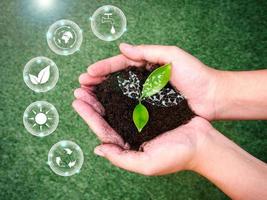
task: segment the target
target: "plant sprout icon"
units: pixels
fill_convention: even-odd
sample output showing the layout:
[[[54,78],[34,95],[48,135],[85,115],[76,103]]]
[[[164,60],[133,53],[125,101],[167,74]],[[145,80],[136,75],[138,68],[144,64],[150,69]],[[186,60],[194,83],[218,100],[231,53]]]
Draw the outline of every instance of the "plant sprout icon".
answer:
[[[111,25],[110,33],[113,34],[117,33],[116,32],[114,25],[115,24],[113,19],[112,18],[112,13],[104,13],[104,16],[102,16],[102,23],[110,23]]]

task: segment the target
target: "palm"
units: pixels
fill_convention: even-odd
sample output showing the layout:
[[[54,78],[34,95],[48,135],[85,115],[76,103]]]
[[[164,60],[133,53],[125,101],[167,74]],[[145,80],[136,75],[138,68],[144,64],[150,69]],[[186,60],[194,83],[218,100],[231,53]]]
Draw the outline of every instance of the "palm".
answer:
[[[208,130],[210,127],[209,123],[205,120],[199,117],[196,117],[187,124],[165,133],[144,145],[143,148],[144,153],[147,160],[145,165],[143,167],[148,175],[160,175],[174,172],[186,169],[192,169],[194,166],[194,159],[196,154],[199,150],[199,147],[204,143]],[[164,163],[164,165],[161,164]]]

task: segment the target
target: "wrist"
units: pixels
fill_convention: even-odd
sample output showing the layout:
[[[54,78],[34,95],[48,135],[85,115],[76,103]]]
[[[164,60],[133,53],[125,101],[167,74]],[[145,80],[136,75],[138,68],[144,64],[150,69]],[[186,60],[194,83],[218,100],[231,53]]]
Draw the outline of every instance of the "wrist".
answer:
[[[206,66],[207,77],[208,83],[207,91],[205,95],[206,99],[205,102],[207,105],[205,110],[209,113],[208,115],[204,117],[210,121],[211,120],[215,120],[220,118],[220,113],[223,108],[224,105],[229,92],[228,85],[228,76],[226,71],[217,70],[210,67]]]
[[[231,86],[232,88],[234,83],[231,80],[231,76],[229,76],[231,72],[216,70],[215,75],[216,79],[214,93],[214,103],[213,101],[214,116],[213,120],[217,120],[222,119],[224,114],[223,114],[228,108],[229,104],[231,101],[231,99],[230,99],[233,95],[231,92]]]
[[[202,141],[198,142],[196,153],[190,165],[189,170],[193,171],[202,175],[206,177],[206,175],[202,173],[203,170],[207,162],[209,162],[209,157],[210,159],[214,150],[214,143],[217,139],[216,138],[218,133],[217,132],[219,131],[215,130],[210,124],[210,127],[205,130],[205,133],[202,133],[206,136],[204,137],[203,137]]]
[[[210,156],[208,155],[212,152],[210,150],[215,139],[217,132],[212,126],[209,121],[208,121],[203,118],[199,117],[196,117],[193,119],[195,123],[191,124],[192,125],[192,129],[193,131],[191,135],[192,135],[196,138],[197,144],[196,142],[195,147],[194,154],[187,166],[186,169],[187,170],[198,172],[199,168],[201,168],[204,160]]]
[[[222,190],[222,191],[233,199],[266,199],[267,195],[266,185],[267,183],[267,167],[265,163],[259,160],[248,153],[242,149],[215,129],[211,129],[208,133],[208,136],[204,145],[199,149],[198,154],[195,160],[195,164],[191,170],[205,177]],[[250,190],[246,189],[250,187]]]
[[[222,144],[219,143],[218,140],[222,140],[223,139],[219,139],[218,134],[220,134],[218,131],[213,128],[207,132],[207,136],[204,143],[201,145],[197,152],[197,154],[195,160],[195,164],[191,170],[202,175],[205,177],[208,177],[209,170],[206,169],[210,166],[209,165],[214,161],[214,155],[215,153],[220,151],[219,148]],[[226,143],[225,142],[225,141],[221,141],[221,143]]]

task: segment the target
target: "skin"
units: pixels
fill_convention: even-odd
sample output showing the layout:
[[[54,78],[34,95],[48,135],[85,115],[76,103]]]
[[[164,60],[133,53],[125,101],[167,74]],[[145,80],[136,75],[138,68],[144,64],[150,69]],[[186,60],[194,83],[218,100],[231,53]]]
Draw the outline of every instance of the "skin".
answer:
[[[146,175],[162,175],[177,172],[183,170],[191,170],[200,174],[207,178],[233,199],[267,199],[267,165],[246,152],[212,127],[208,120],[225,119],[267,119],[267,91],[267,75],[267,70],[248,72],[223,72],[208,67],[197,59],[179,48],[170,46],[143,45],[139,46],[133,46],[121,43],[120,48],[122,54],[98,62],[90,66],[87,71],[78,78],[82,88],[76,89],[74,93],[76,99],[73,103],[74,108],[101,140],[102,144],[95,148],[94,153],[105,158],[115,165],[126,170]],[[107,123],[103,118],[105,111],[103,107],[98,101],[93,92],[94,86],[102,82],[111,73],[122,70],[130,66],[142,67],[147,62],[161,64],[172,63],[171,84],[185,95],[190,105],[198,116],[194,118],[187,124],[165,133],[142,145],[142,151],[135,151],[129,150],[129,145],[124,143],[122,139]]]

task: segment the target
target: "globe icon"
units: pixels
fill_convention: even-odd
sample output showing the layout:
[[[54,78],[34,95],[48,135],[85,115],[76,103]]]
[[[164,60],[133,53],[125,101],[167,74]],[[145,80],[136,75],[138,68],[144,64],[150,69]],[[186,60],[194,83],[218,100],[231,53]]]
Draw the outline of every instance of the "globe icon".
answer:
[[[68,43],[70,39],[73,39],[73,34],[69,31],[65,31],[67,32],[64,32],[61,38],[65,43],[66,45]]]
[[[70,55],[78,51],[82,43],[83,38],[82,33],[82,31],[79,26],[75,23],[69,20],[59,20],[50,26],[48,31],[47,34],[47,41],[49,46],[52,51],[60,55],[66,55],[64,56]]]

